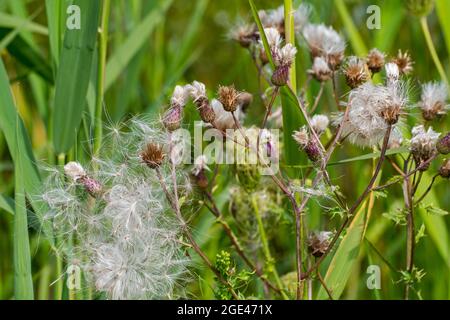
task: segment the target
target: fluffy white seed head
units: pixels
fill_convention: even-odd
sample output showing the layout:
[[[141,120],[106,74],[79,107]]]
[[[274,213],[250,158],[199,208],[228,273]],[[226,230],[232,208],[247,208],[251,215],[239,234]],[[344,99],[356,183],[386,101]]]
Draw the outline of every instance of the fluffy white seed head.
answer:
[[[289,66],[294,62],[297,51],[296,47],[294,46],[290,43],[288,43],[282,48],[278,51],[278,53],[275,58],[275,64],[278,66]]]
[[[265,28],[264,31],[265,34],[270,48],[272,49],[270,50],[274,50],[280,46],[282,40],[279,32],[276,28],[271,27],[269,28]],[[259,41],[262,46],[262,40],[259,40]]]
[[[388,63],[385,65],[386,75],[386,79],[387,85],[395,85],[398,81],[400,76],[400,72],[397,64],[393,63]]]
[[[201,98],[205,98],[206,96],[206,88],[204,84],[200,82],[196,81],[195,81],[191,84],[186,86],[186,89],[189,94],[194,101],[194,102],[200,99]]]
[[[426,120],[431,120],[438,116],[446,115],[445,114],[449,108],[449,106],[447,102],[448,98],[448,88],[446,84],[442,82],[430,82],[422,85],[422,90],[421,99],[419,103],[419,107],[421,108],[423,115]]]
[[[317,114],[319,115],[314,115],[311,119],[311,125],[315,132],[319,135],[323,133],[327,128],[329,124],[329,118],[325,115]]]
[[[299,130],[294,132],[292,136],[295,141],[299,144],[299,146],[303,148],[307,146],[309,142],[309,136],[308,132],[305,127],[303,127]]]
[[[81,178],[86,176],[86,173],[83,167],[77,162],[68,162],[64,167],[64,171],[66,175],[67,176],[75,182]]]
[[[332,27],[328,27],[323,24],[307,24],[303,30],[303,35],[307,43],[313,57],[321,56],[326,58],[327,62],[337,66],[341,61],[342,61],[346,45],[344,40],[341,37]]]
[[[425,161],[431,157],[436,150],[436,144],[440,135],[440,133],[435,132],[431,126],[426,131],[423,125],[419,125],[412,128],[412,137],[410,141],[410,145],[411,151],[417,160]]]
[[[302,3],[297,9],[294,13],[294,23],[295,31],[297,32],[301,32],[306,25],[308,24],[310,15],[311,15],[311,9],[310,5],[306,3]]]
[[[325,59],[322,57],[315,57],[311,69],[307,72],[310,74],[316,79],[321,82],[329,80],[332,74],[332,71],[329,66]]]
[[[171,98],[171,105],[173,106],[184,107],[187,103],[187,101],[189,96],[189,92],[185,86],[183,86],[177,85],[175,88]]]

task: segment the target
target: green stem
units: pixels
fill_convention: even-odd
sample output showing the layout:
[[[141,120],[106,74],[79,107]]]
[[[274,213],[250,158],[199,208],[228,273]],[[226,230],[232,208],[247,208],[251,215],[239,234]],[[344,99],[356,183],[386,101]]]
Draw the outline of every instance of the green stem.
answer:
[[[63,259],[62,255],[60,251],[58,251],[59,247],[61,244],[61,240],[57,235],[56,240],[56,251],[55,249],[56,257],[56,273],[57,277],[59,277],[55,284],[55,291],[54,296],[55,300],[60,300],[62,299],[63,291],[63,286],[65,277],[63,275],[64,271],[63,270]],[[60,166],[64,166],[65,164],[65,154],[62,153],[58,155],[58,165]]]
[[[429,51],[432,57],[434,63],[442,79],[447,85],[448,87],[449,83],[449,82],[436,50],[432,40],[431,34],[428,26],[426,16],[425,16],[420,19],[420,22]]]
[[[256,198],[253,194],[252,196],[252,203],[257,221],[259,233],[261,238],[261,241],[266,262],[269,266],[269,272],[273,274],[276,283],[279,288],[283,288],[283,285],[281,281],[275,266],[273,257],[271,255],[269,246],[266,234],[261,216],[259,210]],[[282,290],[281,292],[284,299],[288,299],[287,295]]]
[[[285,27],[285,37],[286,43],[290,43],[295,46],[295,30],[294,19],[293,12],[294,14],[293,5],[293,0],[284,0],[284,5]],[[290,69],[290,76],[289,78],[291,87],[292,87],[296,93],[296,84],[296,71],[295,60],[294,60]]]
[[[103,0],[102,18],[101,27],[99,31],[98,59],[97,82],[97,91],[95,111],[95,121],[94,144],[94,155],[97,156],[99,152],[102,141],[102,133],[103,129],[102,124],[102,115],[104,88],[104,81],[106,65],[107,46],[108,40],[109,19],[110,7],[110,0]]]

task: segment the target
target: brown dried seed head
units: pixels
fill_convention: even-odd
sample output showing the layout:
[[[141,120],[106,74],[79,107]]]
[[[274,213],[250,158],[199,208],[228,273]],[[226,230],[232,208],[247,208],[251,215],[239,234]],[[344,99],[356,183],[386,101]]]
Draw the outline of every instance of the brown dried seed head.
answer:
[[[225,110],[229,112],[235,112],[238,106],[238,102],[239,92],[235,89],[234,85],[230,85],[232,86],[219,86],[218,92],[219,100],[222,104],[224,109]]]
[[[216,116],[214,111],[210,105],[208,100],[204,100],[203,102],[198,108],[200,116],[200,117],[204,122],[209,123],[213,123],[215,119]]]
[[[381,116],[385,119],[386,123],[392,125],[398,122],[402,110],[402,106],[397,104],[393,104],[388,106],[381,112]]]
[[[308,248],[311,254],[316,257],[320,257],[327,251],[330,244],[330,242],[331,232],[314,232],[309,235],[307,241]]]
[[[371,50],[367,56],[366,61],[369,68],[372,73],[376,73],[378,72],[384,67],[385,63],[385,54],[378,50],[378,49],[375,48]]]
[[[393,59],[392,63],[393,61],[398,67],[401,74],[405,75],[410,74],[413,70],[413,66],[414,62],[411,57],[409,53],[406,51],[404,53],[400,50],[399,49],[397,56]]]
[[[145,147],[143,151],[142,151],[140,155],[143,163],[147,165],[149,168],[154,169],[160,166],[162,163],[165,157],[162,147],[158,144],[150,142]]]
[[[362,84],[370,79],[370,72],[368,67],[366,63],[362,60],[358,58],[353,57],[346,65],[343,70],[348,86],[352,88],[355,88]]]

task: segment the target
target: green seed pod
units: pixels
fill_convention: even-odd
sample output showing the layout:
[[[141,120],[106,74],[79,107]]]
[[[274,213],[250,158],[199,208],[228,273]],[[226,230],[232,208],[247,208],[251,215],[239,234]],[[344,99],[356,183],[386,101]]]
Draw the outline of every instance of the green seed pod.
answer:
[[[406,5],[409,12],[414,15],[420,17],[429,15],[432,10],[433,10],[435,1],[433,0],[406,0]]]

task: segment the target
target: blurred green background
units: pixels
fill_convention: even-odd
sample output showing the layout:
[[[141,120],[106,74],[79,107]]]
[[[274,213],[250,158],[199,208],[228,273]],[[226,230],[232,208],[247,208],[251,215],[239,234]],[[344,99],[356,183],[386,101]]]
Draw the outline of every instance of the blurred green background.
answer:
[[[257,95],[258,86],[256,69],[247,51],[228,39],[227,33],[239,17],[252,22],[249,4],[244,0],[112,0],[108,44],[104,109],[105,130],[138,113],[158,117],[165,106],[174,86],[197,80],[205,83],[208,89],[214,92],[219,84],[235,84],[237,88],[256,94],[250,109],[245,125],[260,123],[265,109]],[[49,8],[64,10],[71,1],[60,0],[0,0],[0,52],[7,71],[16,106],[31,140],[33,153],[39,164],[56,164],[57,158],[51,139],[52,126],[51,117],[54,108],[55,78],[58,62],[51,45],[52,37],[61,38],[55,27],[64,23],[59,20],[49,21]],[[417,101],[420,91],[420,83],[440,79],[429,53],[417,18],[408,14],[402,0],[309,0],[312,7],[312,22],[329,24],[343,34],[348,42],[347,54],[364,55],[369,49],[376,47],[393,57],[399,49],[408,50],[415,61],[411,95],[413,101]],[[405,229],[382,216],[383,212],[392,212],[403,205],[401,187],[394,187],[389,190],[389,197],[376,199],[366,238],[382,253],[382,259],[365,240],[357,263],[353,267],[342,298],[352,299],[401,298],[403,287],[395,283],[400,276],[387,265],[386,260],[397,270],[404,266]],[[415,226],[425,225],[425,236],[418,245],[416,252],[416,265],[425,270],[426,275],[420,284],[421,296],[430,299],[450,299],[450,245],[448,216],[433,216],[421,211]],[[24,180],[29,179],[25,171],[17,171],[3,133],[0,129],[0,299],[11,299],[13,295],[13,217],[14,193],[18,174]],[[36,299],[54,299],[52,283],[57,279],[55,256],[44,236],[35,228],[30,228],[30,237],[32,272]],[[437,0],[438,5],[428,18],[433,41],[446,72],[450,77],[449,61],[450,43],[450,0]],[[330,173],[348,199],[355,199],[364,187],[370,175],[371,161],[359,161],[332,167]],[[227,240],[209,215],[200,213],[194,222],[201,245],[212,258],[219,249],[228,247]],[[92,134],[94,98],[89,90],[86,105],[79,107],[85,110],[77,142],[68,154],[68,159],[89,160],[91,148],[89,138]],[[278,250],[274,250],[280,274],[285,274],[294,270],[293,234],[289,231],[273,244]],[[439,180],[428,200],[446,211],[450,209],[450,190],[448,181]],[[326,217],[319,205],[311,203],[307,220],[312,228],[335,228],[338,224]],[[199,271],[203,280],[191,284],[192,297],[214,298],[210,285],[213,275],[202,267]],[[382,271],[382,291],[368,290],[366,286],[366,269],[369,264],[378,264]],[[299,90],[306,80],[306,71],[311,64],[306,48],[299,37],[300,52],[297,59]],[[381,30],[370,30],[366,27],[367,7],[375,4],[381,7]],[[372,152],[347,145],[333,156],[332,162]],[[318,112],[328,113],[334,111],[331,87],[327,87]],[[282,5],[282,1],[255,0],[258,9],[268,9]],[[450,129],[448,116],[432,124],[436,131],[445,132]],[[409,124],[417,123],[421,112],[413,110],[407,120]],[[337,88],[343,97],[348,91],[342,77]],[[383,175],[384,182],[394,173],[387,165]],[[226,208],[227,190],[220,195],[220,203]],[[308,94],[310,100],[319,88],[315,83]],[[36,227],[36,221],[30,213],[29,224]],[[4,101],[0,101],[0,117],[3,116]],[[92,83],[96,83],[95,72],[91,72]],[[57,13],[52,17],[65,16]],[[68,82],[78,80],[67,78]],[[430,170],[436,170],[437,163]]]

